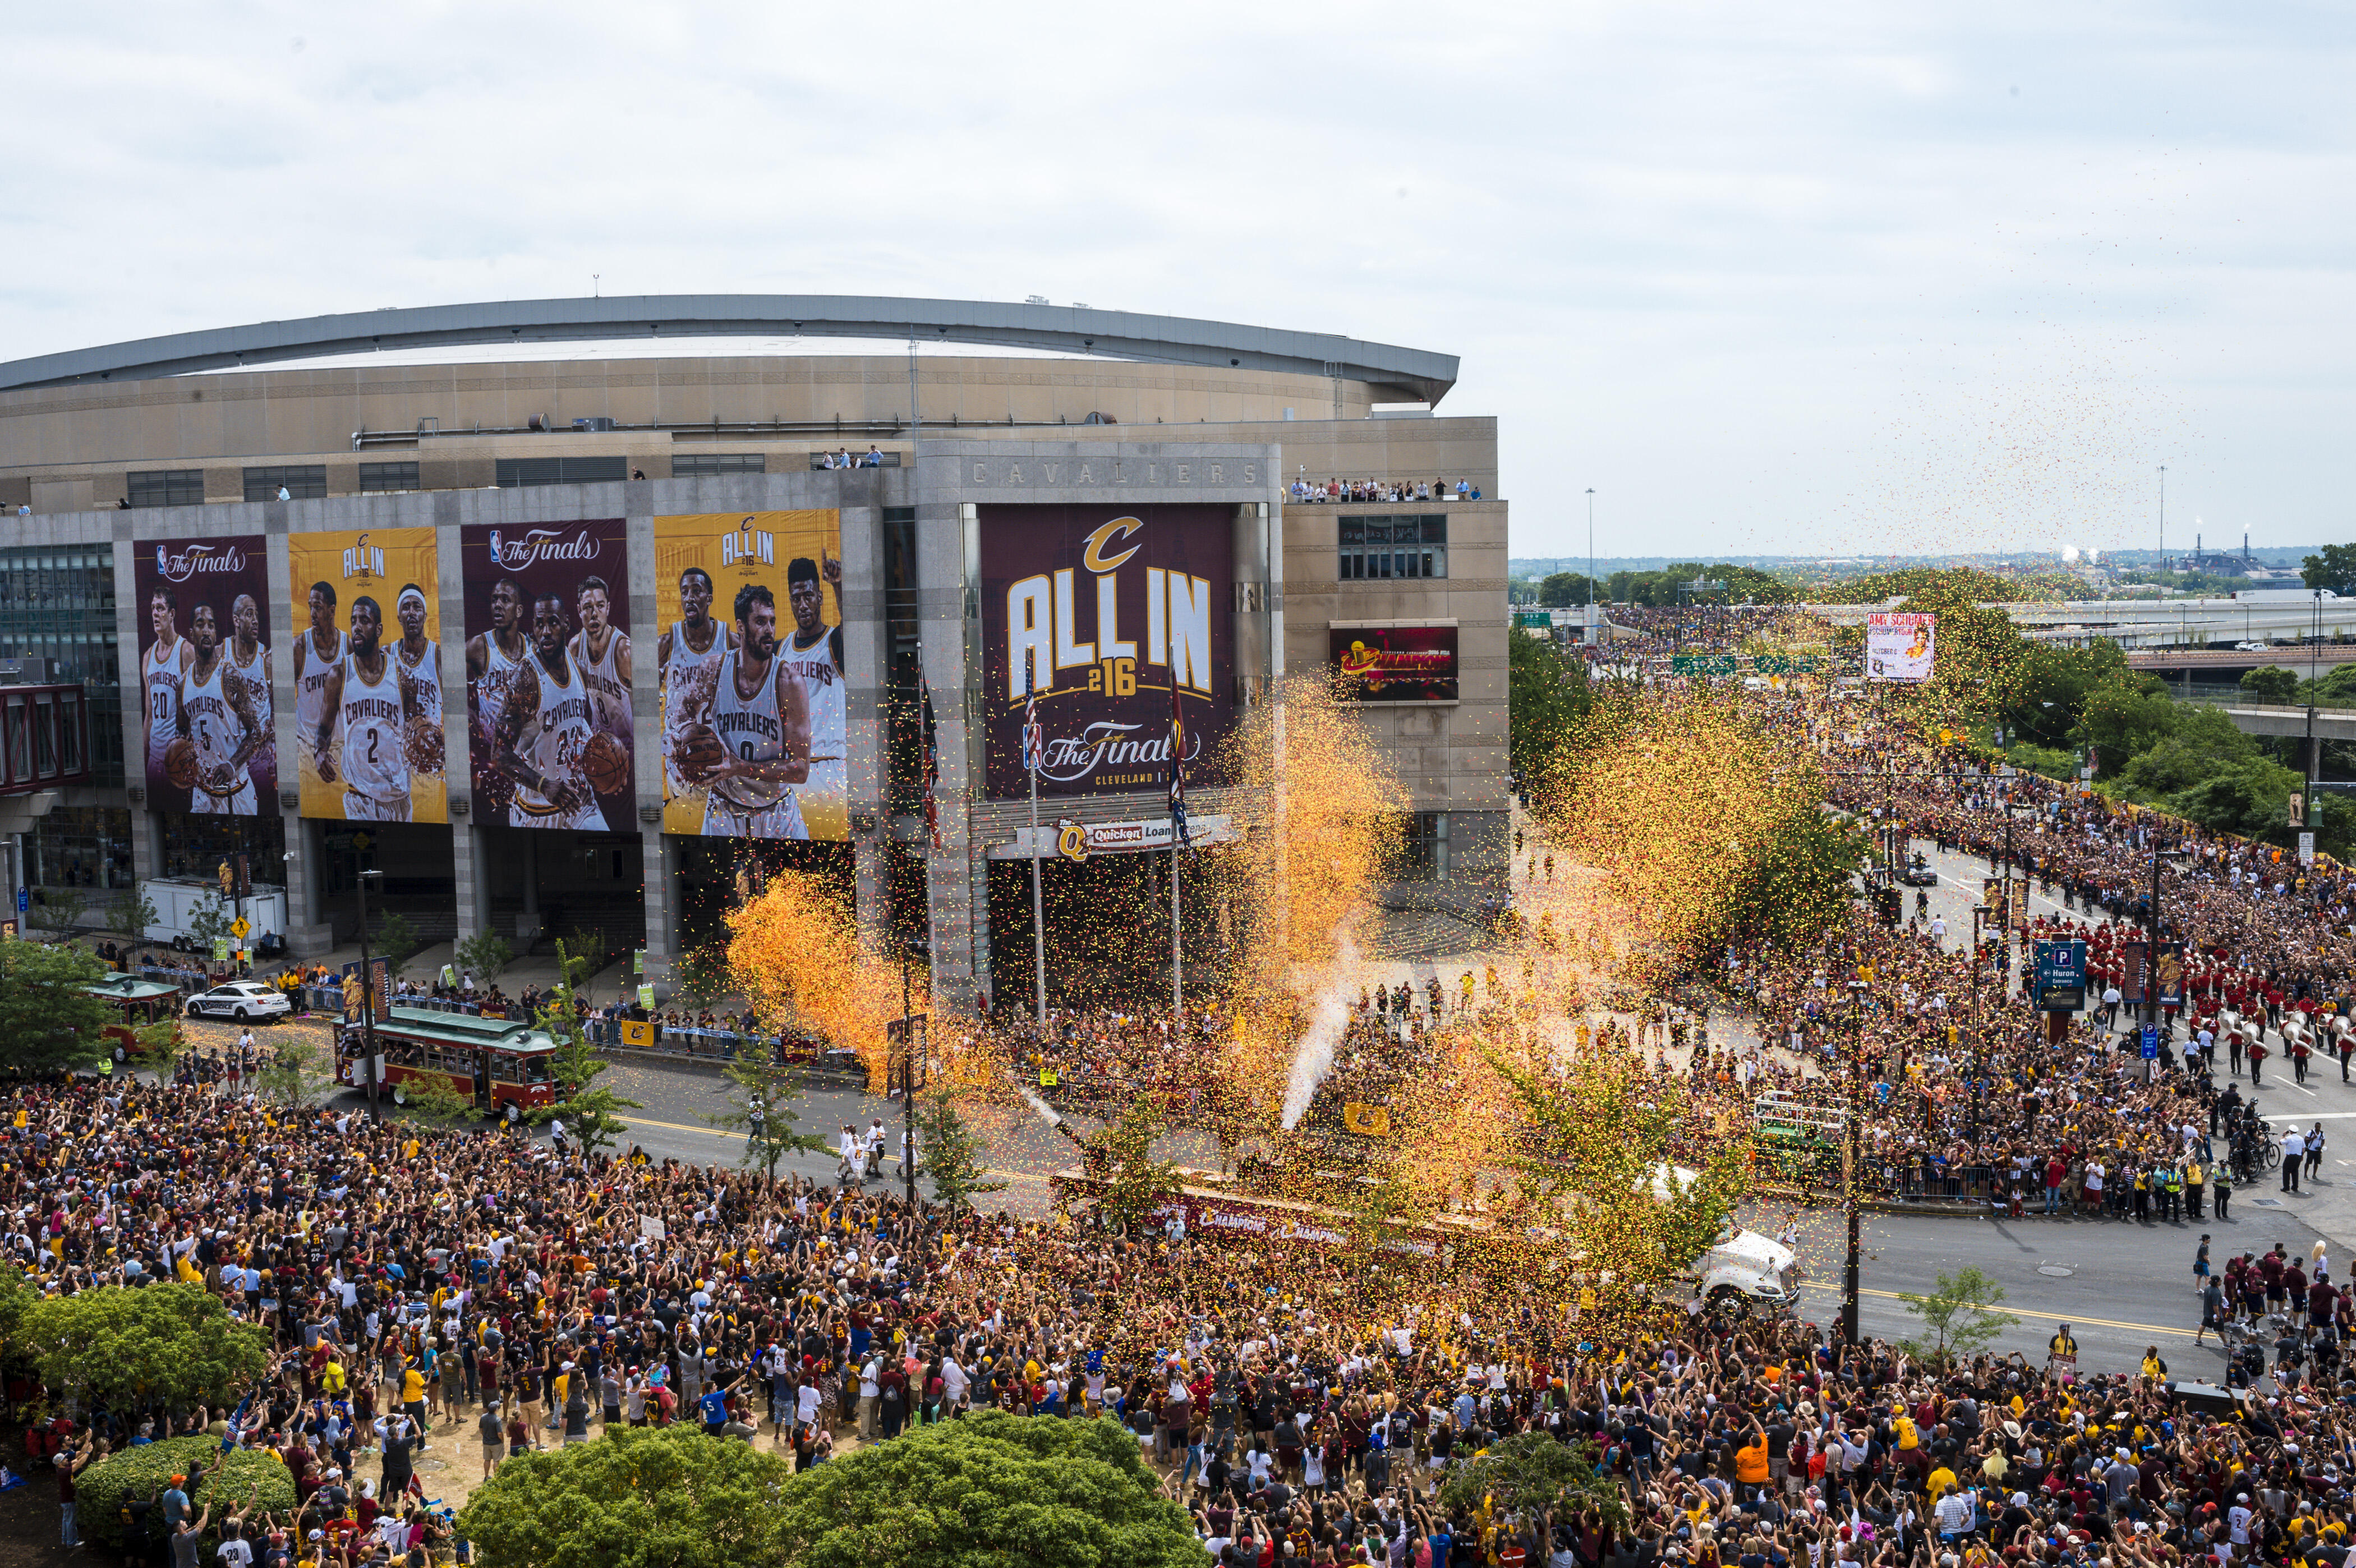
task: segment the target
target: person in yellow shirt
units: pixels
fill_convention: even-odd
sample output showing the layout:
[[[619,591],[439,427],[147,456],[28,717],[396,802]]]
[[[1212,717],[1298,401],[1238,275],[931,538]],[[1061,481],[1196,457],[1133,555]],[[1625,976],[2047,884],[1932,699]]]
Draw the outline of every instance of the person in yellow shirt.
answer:
[[[1928,1497],[1934,1501],[1943,1497],[1954,1486],[1957,1478],[1955,1472],[1943,1462],[1930,1473],[1925,1487]]]

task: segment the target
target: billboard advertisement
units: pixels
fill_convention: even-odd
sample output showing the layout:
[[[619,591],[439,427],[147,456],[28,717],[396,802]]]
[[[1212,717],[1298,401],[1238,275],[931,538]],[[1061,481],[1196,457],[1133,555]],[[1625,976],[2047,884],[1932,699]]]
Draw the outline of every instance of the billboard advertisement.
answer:
[[[151,809],[246,816],[279,811],[270,650],[263,638],[268,596],[265,544],[261,535],[236,535],[199,540],[141,540],[135,545],[134,585],[137,593],[145,786]]]
[[[1043,797],[1159,789],[1167,784],[1173,684],[1183,706],[1187,783],[1213,787],[1226,781],[1208,769],[1234,724],[1233,558],[1231,509],[1219,505],[1181,504],[1132,508],[1077,505],[983,505],[979,509],[986,727],[985,788],[991,797],[1012,800],[1029,790],[1022,741],[1026,698],[1035,690],[1045,749],[1038,783]]]
[[[636,832],[628,588],[623,519],[520,525],[471,525],[460,531],[474,821],[518,827]]]
[[[1458,694],[1458,629],[1455,626],[1353,627],[1344,625],[1330,627],[1328,664],[1337,695],[1344,700],[1371,703],[1456,701]]]
[[[1869,614],[1866,636],[1866,675],[1871,679],[1914,682],[1929,681],[1933,675],[1936,615],[1922,613],[1875,612]]]
[[[659,516],[654,519],[665,832],[691,835],[843,841],[849,837],[840,514],[833,509],[767,512]]]
[[[303,816],[348,822],[448,822],[435,533],[431,527],[291,534],[288,540],[290,594],[295,622],[283,639],[295,693],[295,739]]]

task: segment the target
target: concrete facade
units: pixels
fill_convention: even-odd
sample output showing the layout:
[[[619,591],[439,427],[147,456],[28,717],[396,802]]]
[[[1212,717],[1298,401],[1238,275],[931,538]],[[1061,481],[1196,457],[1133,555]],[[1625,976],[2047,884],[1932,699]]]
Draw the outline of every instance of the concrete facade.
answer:
[[[634,662],[637,821],[634,878],[593,849],[594,873],[555,834],[476,822],[467,797],[469,733],[456,693],[444,716],[452,822],[403,838],[448,860],[455,934],[496,929],[523,942],[541,932],[544,897],[637,896],[658,982],[680,957],[683,864],[699,842],[660,832],[656,580],[652,519],[660,514],[830,508],[841,510],[852,866],[862,911],[877,909],[893,852],[921,860],[936,976],[952,997],[991,989],[986,859],[1020,832],[1018,809],[981,798],[974,507],[996,501],[1213,502],[1234,509],[1237,584],[1226,613],[1237,649],[1238,705],[1274,700],[1280,678],[1323,671],[1330,626],[1453,623],[1460,636],[1457,701],[1365,705],[1360,713],[1419,812],[1446,819],[1451,882],[1501,886],[1505,871],[1505,503],[1500,500],[1299,505],[1285,495],[1294,479],[1467,480],[1494,498],[1497,430],[1494,418],[1368,417],[1374,388],[1310,376],[1097,360],[920,359],[920,427],[908,424],[908,365],[903,358],[746,358],[280,371],[0,393],[0,492],[6,543],[111,543],[128,782],[74,802],[130,809],[135,875],[157,875],[174,824],[144,801],[134,542],[258,532],[269,542],[270,644],[290,640],[287,539],[318,531],[432,527],[440,553],[439,633],[445,682],[463,681],[466,637],[458,532],[465,526],[626,518]],[[892,813],[883,766],[888,648],[886,533],[912,517],[916,550],[909,597],[938,722],[942,843],[931,845],[920,817]],[[301,820],[289,768],[279,801],[294,947],[321,952],[352,925],[338,823]],[[1445,513],[1450,532],[1445,578],[1342,581],[1335,534],[1342,519],[1399,511]],[[489,489],[503,457],[619,456],[647,479]],[[130,472],[200,469],[205,504],[113,510]],[[324,498],[245,502],[246,467],[322,466]],[[1154,790],[1063,803],[1058,814],[1098,822],[1164,814]],[[296,756],[292,660],[273,659],[278,754]],[[416,462],[415,490],[359,494],[360,463]],[[767,471],[675,477],[676,456],[756,456]],[[813,453],[873,446],[900,460],[893,467],[813,471]],[[1250,821],[1255,802],[1190,791],[1193,812]],[[586,433],[522,429],[542,413],[552,425],[595,415],[638,427]],[[1088,413],[1113,413],[1118,424],[1081,425]]]

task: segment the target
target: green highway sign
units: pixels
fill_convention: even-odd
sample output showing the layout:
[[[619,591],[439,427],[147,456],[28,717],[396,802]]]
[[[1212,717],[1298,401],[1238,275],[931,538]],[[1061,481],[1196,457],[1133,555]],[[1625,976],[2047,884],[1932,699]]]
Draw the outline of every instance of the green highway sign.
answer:
[[[1672,674],[1683,676],[1732,676],[1737,672],[1740,660],[1734,655],[1674,655],[1671,661]]]

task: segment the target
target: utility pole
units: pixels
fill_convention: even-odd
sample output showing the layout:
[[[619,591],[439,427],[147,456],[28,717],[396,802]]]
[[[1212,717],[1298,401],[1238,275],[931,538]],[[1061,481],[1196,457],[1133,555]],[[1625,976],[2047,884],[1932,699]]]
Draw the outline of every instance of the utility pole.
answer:
[[[1587,583],[1586,636],[1590,644],[1600,642],[1595,617],[1594,490],[1591,487],[1585,491],[1588,499],[1589,569]]]
[[[359,868],[356,851],[355,865],[360,918],[362,1026],[367,1075],[366,1088],[371,1124],[381,1123],[379,1059],[373,1031],[373,1015],[375,1008],[375,982],[367,915],[366,890],[369,879],[382,877],[381,870]]]
[[[2161,464],[2158,467],[2158,484],[2159,488],[2158,524],[2159,556],[2156,576],[2164,578],[2166,572],[2165,542],[2165,480],[2166,466]],[[2165,582],[2160,582],[2158,585],[2162,596],[2167,591]]]
[[[1859,1316],[1861,1290],[1861,1229],[1860,1202],[1863,1176],[1860,1131],[1863,1112],[1863,1069],[1862,1008],[1866,983],[1860,974],[1848,982],[1852,1026],[1847,1149],[1847,1251],[1843,1293],[1843,1335],[1850,1346],[1861,1345]]]
[[[912,1009],[911,970],[915,944],[903,940],[900,952],[903,979],[903,1015],[901,1031],[904,1057],[902,1084],[904,1120],[904,1168],[906,1200],[913,1215],[916,1202],[916,1149],[914,1126],[914,1108],[916,1063]]]

